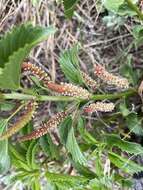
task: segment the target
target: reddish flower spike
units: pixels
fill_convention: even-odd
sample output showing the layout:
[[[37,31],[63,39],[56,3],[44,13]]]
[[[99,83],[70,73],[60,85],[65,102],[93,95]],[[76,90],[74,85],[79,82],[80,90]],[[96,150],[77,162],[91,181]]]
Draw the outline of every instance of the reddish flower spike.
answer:
[[[47,85],[48,88],[53,91],[63,95],[68,96],[75,97],[83,99],[88,99],[92,96],[91,95],[87,90],[82,88],[83,87],[76,86],[72,84],[64,83],[58,84],[51,82],[50,81]]]
[[[68,113],[66,112],[60,112],[56,114],[50,119],[50,120],[42,124],[40,128],[27,135],[20,137],[19,140],[20,142],[29,140],[34,139],[36,139],[44,135],[54,128],[55,128],[64,120]]]
[[[22,69],[23,71],[27,71],[31,74],[34,75],[40,79],[38,80],[42,80],[46,85],[50,80],[51,82],[50,78],[44,70],[39,67],[35,66],[36,65],[29,63],[31,62],[24,62],[22,65]]]

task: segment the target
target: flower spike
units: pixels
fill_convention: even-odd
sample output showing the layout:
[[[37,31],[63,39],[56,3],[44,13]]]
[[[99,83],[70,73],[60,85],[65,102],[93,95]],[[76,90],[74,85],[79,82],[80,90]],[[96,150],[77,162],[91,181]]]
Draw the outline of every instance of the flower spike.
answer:
[[[93,103],[88,106],[84,108],[84,112],[90,113],[98,111],[103,112],[110,112],[114,110],[115,105],[112,103],[107,103],[99,102],[95,102],[97,103]]]
[[[51,130],[57,127],[65,118],[68,114],[68,112],[59,112],[56,114],[46,122],[41,125],[40,128],[34,131],[27,135],[20,137],[19,140],[20,142],[29,140],[34,139],[36,139],[44,135],[50,131]]]
[[[34,101],[28,101],[28,102],[25,107],[25,111],[21,117],[17,119],[19,120],[15,123],[5,132],[0,136],[0,140],[4,140],[8,138],[17,132],[22,128],[31,120],[34,115],[37,105],[38,104]]]
[[[89,75],[82,71],[81,73],[84,81],[86,85],[87,85],[93,89],[94,90],[98,87],[97,82],[90,77]]]
[[[96,75],[106,83],[111,85],[115,85],[116,87],[125,89],[129,88],[129,81],[125,78],[117,76],[114,75],[108,72],[103,66],[99,65],[95,65],[94,67],[95,69],[95,73],[94,71],[95,75]]]
[[[64,83],[58,84],[51,82],[47,84],[47,87],[51,90],[60,94],[65,95],[63,96],[68,96],[75,97],[83,99],[89,99],[91,97],[91,93],[90,93],[85,89],[81,88],[83,87],[76,86],[72,84]]]
[[[31,74],[34,75],[40,79],[38,80],[42,80],[44,84],[49,82],[50,81],[51,81],[50,77],[48,75],[44,70],[37,66],[36,66],[33,64],[29,62],[24,62],[22,65],[22,70],[24,71],[28,71],[30,75]]]

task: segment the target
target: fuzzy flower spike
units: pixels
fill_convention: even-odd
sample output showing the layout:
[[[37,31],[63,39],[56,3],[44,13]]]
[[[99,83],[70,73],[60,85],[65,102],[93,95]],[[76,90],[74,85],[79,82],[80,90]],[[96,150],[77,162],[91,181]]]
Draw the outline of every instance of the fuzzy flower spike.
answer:
[[[125,78],[113,75],[113,74],[108,72],[103,66],[99,65],[96,64],[94,67],[95,69],[95,73],[94,71],[95,75],[96,75],[106,83],[112,85],[114,85],[119,88],[125,89],[129,88],[129,81]]]
[[[84,112],[88,113],[97,112],[95,111],[104,112],[110,112],[114,110],[115,105],[112,103],[107,103],[99,102],[95,102],[97,103],[93,103],[88,106],[84,108]]]
[[[17,132],[22,128],[31,120],[34,115],[35,111],[37,107],[37,103],[34,101],[28,101],[28,102],[25,106],[25,110],[22,116],[18,118],[17,122],[16,122],[5,132],[0,136],[0,140],[4,140],[8,138]]]
[[[94,80],[87,74],[85,72],[81,71],[82,76],[84,81],[87,86],[91,87],[91,89],[95,90],[98,86],[97,82]]]
[[[81,87],[73,85],[74,84],[66,83],[57,84],[55,83],[51,82],[47,84],[47,87],[51,90],[60,94],[65,95],[63,96],[68,96],[75,97],[83,99],[89,99],[91,97],[91,93],[90,93],[85,89],[84,89]]]
[[[68,112],[59,112],[56,114],[46,122],[42,123],[39,129],[36,130],[32,132],[31,133],[21,137],[19,139],[20,143],[22,141],[32,140],[30,139],[36,139],[44,135],[50,131],[58,126],[65,118],[68,114]]]
[[[46,84],[50,81],[51,81],[49,76],[48,75],[44,70],[37,66],[36,66],[33,64],[29,62],[24,62],[22,65],[22,70],[28,72],[28,73],[33,75],[37,77],[38,79],[43,81],[44,84]]]

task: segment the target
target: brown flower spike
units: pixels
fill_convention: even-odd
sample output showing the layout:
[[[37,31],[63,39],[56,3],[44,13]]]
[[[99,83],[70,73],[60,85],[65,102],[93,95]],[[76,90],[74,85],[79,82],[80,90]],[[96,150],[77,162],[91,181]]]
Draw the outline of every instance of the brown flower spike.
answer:
[[[25,141],[33,139],[36,139],[44,135],[54,128],[56,128],[65,118],[68,114],[68,112],[58,112],[58,113],[54,115],[51,119],[46,122],[42,124],[40,128],[34,131],[27,135],[23,136],[19,138],[19,141]]]
[[[90,87],[94,90],[98,87],[96,86],[98,86],[96,81],[92,79],[89,75],[82,71],[81,73],[84,81],[86,85]]]
[[[115,105],[112,103],[107,103],[99,102],[95,102],[97,103],[93,103],[88,106],[84,108],[84,112],[90,113],[98,111],[103,112],[110,112],[114,110]]]
[[[21,117],[17,119],[19,120],[15,123],[5,132],[0,136],[0,140],[4,140],[8,138],[17,132],[27,124],[32,118],[35,112],[36,106],[37,108],[37,103],[33,101],[28,101],[28,102],[25,107],[25,111]]]
[[[58,93],[63,95],[66,96],[70,96],[79,98],[84,99],[89,99],[91,97],[91,93],[90,93],[85,89],[81,88],[83,87],[76,86],[72,84],[64,83],[58,84],[51,82],[47,84],[47,87],[51,90]]]
[[[113,85],[117,86],[116,87],[125,89],[129,88],[129,83],[127,79],[122,77],[116,76],[110,73],[103,67],[99,65],[95,65],[94,67],[95,69],[95,73],[94,71],[95,75],[96,75],[101,79],[108,84]]]
[[[22,69],[23,71],[27,71],[31,74],[36,76],[37,78],[38,76],[38,79],[43,81],[44,85],[46,82],[46,84],[50,81],[51,81],[49,76],[48,75],[44,70],[37,66],[36,66],[33,64],[29,62],[24,62],[22,65]]]

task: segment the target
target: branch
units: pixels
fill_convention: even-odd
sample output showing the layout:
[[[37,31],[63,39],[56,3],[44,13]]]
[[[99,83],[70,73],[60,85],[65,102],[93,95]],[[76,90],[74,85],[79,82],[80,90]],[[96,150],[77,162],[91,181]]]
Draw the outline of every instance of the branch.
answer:
[[[37,97],[37,96],[27,94],[17,93],[5,93],[0,96],[0,99],[10,99],[23,100],[27,100],[34,99],[38,101],[82,101],[84,100],[76,97],[60,96],[51,96],[41,95]],[[130,89],[128,90],[123,92],[110,94],[100,94],[94,95],[89,99],[92,100],[103,100],[108,99],[108,100],[121,98],[126,97],[132,96],[138,93],[137,92],[135,89]]]

